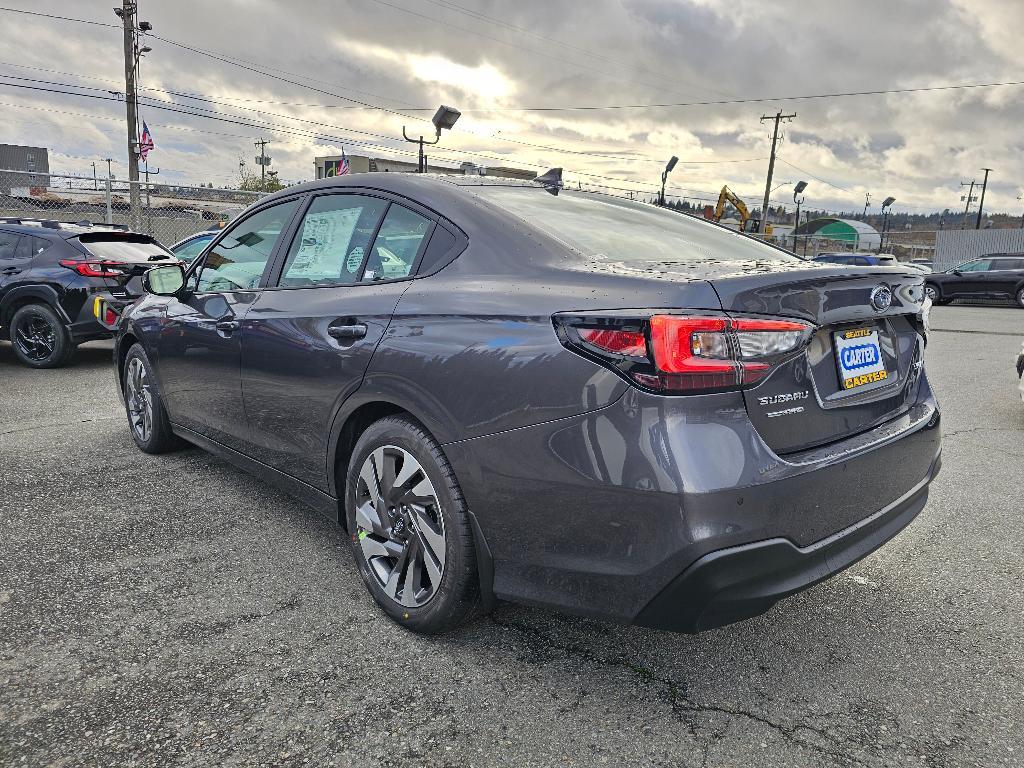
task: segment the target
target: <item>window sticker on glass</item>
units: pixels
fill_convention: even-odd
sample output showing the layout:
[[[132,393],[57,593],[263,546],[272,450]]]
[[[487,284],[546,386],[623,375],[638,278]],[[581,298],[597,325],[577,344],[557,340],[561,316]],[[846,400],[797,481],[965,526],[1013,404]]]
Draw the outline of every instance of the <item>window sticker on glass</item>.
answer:
[[[327,278],[337,278],[339,274],[338,266],[340,261],[339,255],[347,252],[360,215],[360,208],[350,208],[319,213],[310,213],[304,220],[300,246],[294,260],[288,271],[288,277],[304,277],[315,281]],[[346,269],[353,271],[351,258],[346,258]],[[355,269],[360,265],[357,261]]]

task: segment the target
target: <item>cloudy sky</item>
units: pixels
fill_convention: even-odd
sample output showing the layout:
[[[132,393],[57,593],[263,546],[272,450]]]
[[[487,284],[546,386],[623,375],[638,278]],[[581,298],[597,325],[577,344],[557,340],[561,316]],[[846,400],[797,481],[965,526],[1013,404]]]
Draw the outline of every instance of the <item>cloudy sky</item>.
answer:
[[[237,179],[240,157],[253,169],[254,139],[267,137],[274,167],[286,181],[312,178],[314,156],[346,152],[400,158],[415,148],[401,140],[403,125],[412,133],[430,133],[429,117],[440,103],[459,107],[464,116],[431,157],[432,161],[517,166],[538,170],[561,165],[573,181],[653,193],[668,156],[681,158],[670,178],[670,194],[713,199],[724,182],[752,202],[763,194],[771,129],[758,118],[780,110],[797,113],[780,146],[774,183],[808,180],[807,203],[817,209],[860,210],[869,191],[874,212],[887,194],[898,198],[894,210],[921,212],[962,206],[960,184],[993,167],[985,209],[1020,214],[1024,177],[1024,85],[804,100],[774,100],[781,97],[1024,80],[1024,70],[1016,62],[1024,29],[1024,4],[1018,0],[775,0],[586,0],[291,0],[139,0],[140,18],[154,24],[140,78],[149,102],[142,112],[158,144],[150,162],[169,181],[224,184]],[[91,161],[112,156],[115,176],[125,177],[124,105],[108,92],[124,90],[122,40],[110,0],[6,0],[14,8],[101,22],[86,24],[0,11],[5,34],[0,35],[0,142],[48,146],[52,170],[92,174]],[[773,192],[775,202],[792,202],[790,186]]]

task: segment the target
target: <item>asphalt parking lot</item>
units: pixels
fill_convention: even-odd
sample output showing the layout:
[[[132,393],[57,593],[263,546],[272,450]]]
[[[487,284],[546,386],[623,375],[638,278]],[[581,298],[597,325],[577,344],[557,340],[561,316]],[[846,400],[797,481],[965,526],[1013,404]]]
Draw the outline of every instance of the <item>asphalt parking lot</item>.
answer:
[[[944,467],[925,512],[897,539],[850,570],[746,623],[692,637],[605,624],[505,604],[450,637],[425,639],[406,632],[378,613],[361,584],[341,531],[284,494],[196,449],[159,457],[143,456],[128,437],[105,342],[82,346],[74,367],[34,372],[15,364],[9,343],[0,348],[0,766],[327,765],[1019,766],[1024,762],[1024,561],[1020,555],[1024,532],[1024,413],[1012,364],[1024,338],[1024,312],[1007,307],[936,307],[926,365],[944,412]]]

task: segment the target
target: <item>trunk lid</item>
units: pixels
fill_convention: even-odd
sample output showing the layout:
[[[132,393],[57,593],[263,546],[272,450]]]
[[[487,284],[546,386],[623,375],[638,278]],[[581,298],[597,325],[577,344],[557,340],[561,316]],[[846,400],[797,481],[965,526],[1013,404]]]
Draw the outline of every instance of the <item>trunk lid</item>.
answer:
[[[896,267],[853,267],[773,260],[768,264],[761,262],[722,262],[709,278],[726,313],[790,318],[812,323],[816,328],[805,350],[779,364],[763,382],[743,392],[748,415],[766,443],[779,454],[790,454],[844,439],[902,415],[914,401],[923,347],[924,276],[920,272]]]

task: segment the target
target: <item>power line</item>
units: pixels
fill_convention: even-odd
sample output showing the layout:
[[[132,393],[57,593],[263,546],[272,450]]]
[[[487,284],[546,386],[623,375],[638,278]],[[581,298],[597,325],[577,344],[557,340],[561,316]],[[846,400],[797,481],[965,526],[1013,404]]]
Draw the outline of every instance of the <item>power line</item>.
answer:
[[[645,109],[746,104],[787,101],[815,100],[848,97],[914,93],[989,88],[1024,85],[1023,80],[981,83],[955,84],[921,87],[856,91],[765,97],[731,99],[727,100],[661,103],[597,105],[583,105],[560,107],[498,107],[461,110],[465,113],[474,112],[557,112]]]
[[[7,7],[0,7],[0,11],[16,13],[65,21],[88,24],[116,29],[122,29],[121,25],[117,24],[86,19],[70,17]]]
[[[290,120],[327,128],[348,130],[389,140],[398,140],[386,135],[373,133],[294,116],[250,108],[222,102],[214,99],[161,88],[150,87],[141,89],[158,93],[163,93],[241,111],[246,111],[281,119]],[[506,138],[505,140],[521,145],[557,153],[633,162],[655,162],[660,164],[663,160],[643,155],[622,153],[614,154],[576,150],[530,143]],[[110,93],[110,89],[21,76],[0,74],[0,78],[97,92]],[[707,165],[741,163],[764,160],[763,156],[753,158],[707,159],[681,160],[680,162],[691,165]],[[213,112],[196,106],[178,104],[192,109]],[[142,96],[148,102],[160,101],[147,96]]]

